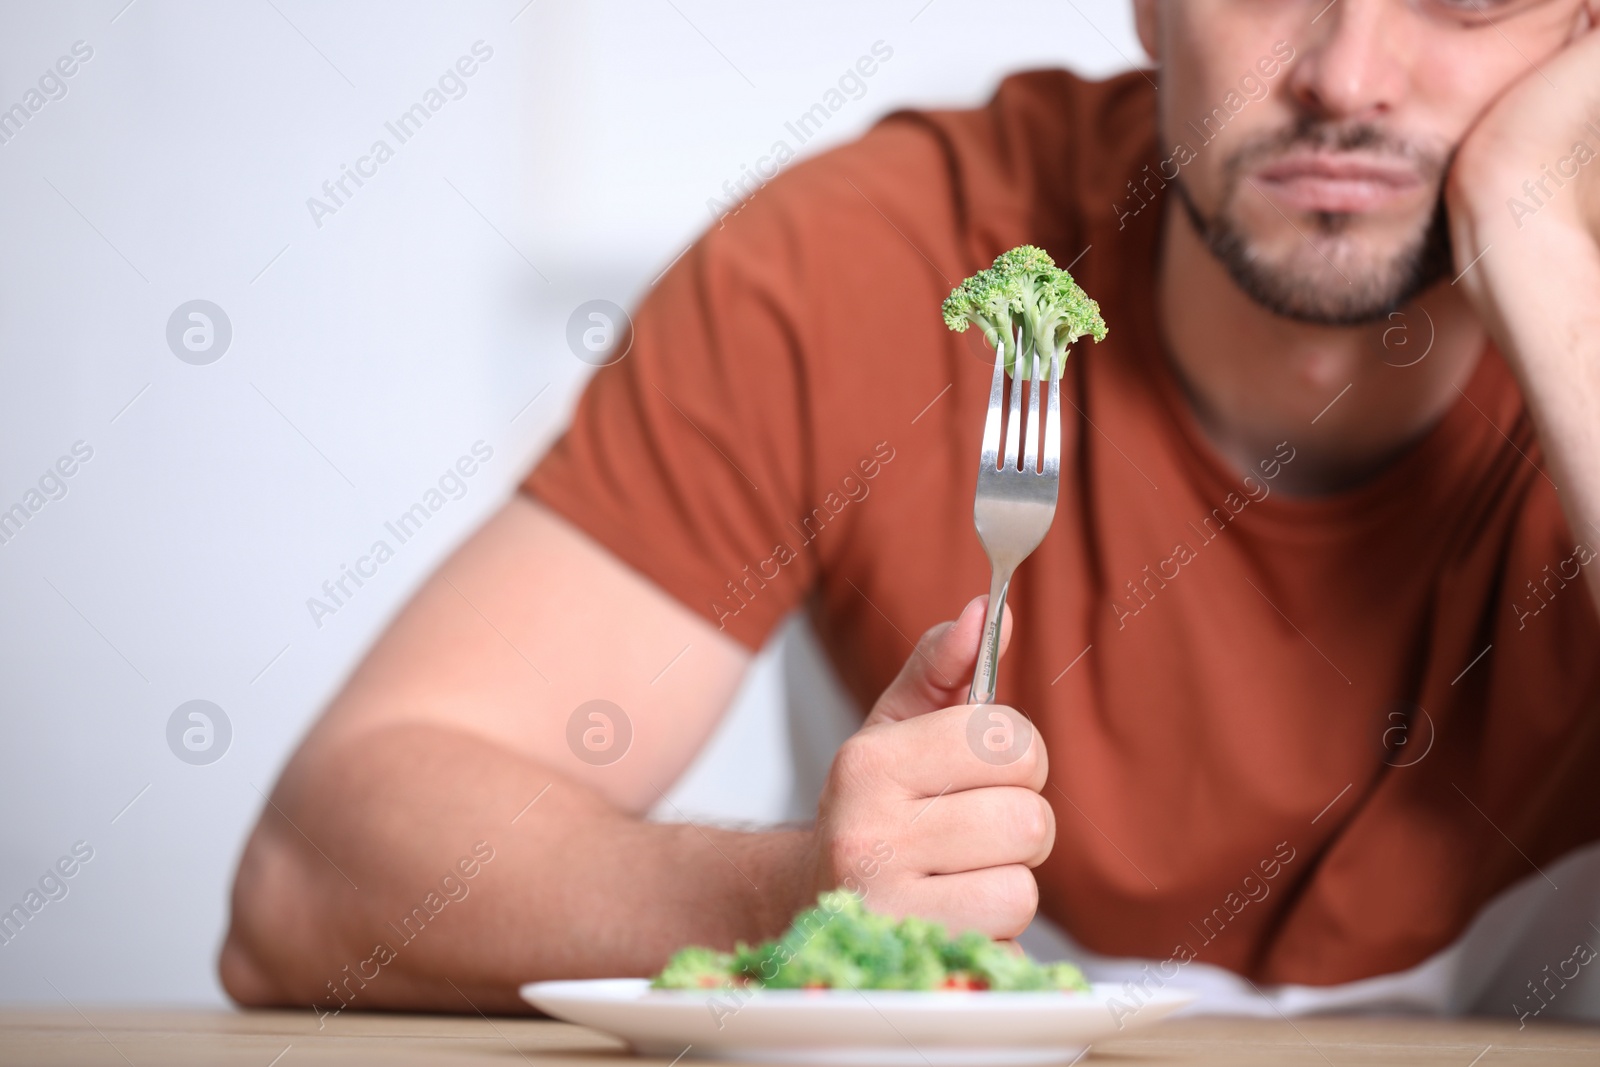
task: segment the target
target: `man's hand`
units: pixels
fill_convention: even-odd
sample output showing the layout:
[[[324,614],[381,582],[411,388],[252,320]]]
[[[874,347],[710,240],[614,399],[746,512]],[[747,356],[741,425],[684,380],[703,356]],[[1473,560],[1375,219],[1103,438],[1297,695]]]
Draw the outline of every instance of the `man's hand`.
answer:
[[[951,930],[977,929],[996,939],[1015,937],[1030,923],[1039,896],[1032,871],[1049,855],[1055,834],[1054,812],[1040,795],[1048,768],[1041,739],[1019,712],[1001,705],[966,706],[964,702],[978,649],[987,598],[972,600],[957,620],[930,629],[859,730],[839,749],[820,803],[816,839],[816,889],[840,886],[864,893],[872,909],[894,915],[915,914],[944,923]],[[1009,611],[1002,626],[1002,653],[1009,637]]]
[[[1565,48],[1529,69],[1529,73],[1511,86],[1478,119],[1458,149],[1446,191],[1456,262],[1462,285],[1492,330],[1502,330],[1507,292],[1495,288],[1495,274],[1511,277],[1514,270],[1534,276],[1559,274],[1565,266],[1542,255],[1548,242],[1583,240],[1592,252],[1600,242],[1600,28],[1600,0],[1586,0],[1576,9]],[[1466,270],[1481,257],[1481,269]]]
[[[1549,470],[1573,537],[1591,544],[1600,532],[1600,27],[1600,0],[1585,0],[1576,10],[1563,47],[1552,56],[1530,56],[1539,66],[1505,91],[1477,122],[1459,148],[1446,191],[1459,287],[1464,290],[1518,379],[1529,406]],[[1591,599],[1600,611],[1600,571],[1586,568]]]

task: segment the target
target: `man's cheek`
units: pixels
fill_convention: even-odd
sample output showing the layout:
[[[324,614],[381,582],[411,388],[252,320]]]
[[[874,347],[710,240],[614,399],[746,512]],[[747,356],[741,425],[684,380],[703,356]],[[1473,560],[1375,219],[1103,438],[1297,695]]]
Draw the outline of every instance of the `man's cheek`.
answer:
[[[1530,21],[1537,15],[1565,7],[1569,14],[1577,8],[1557,2],[1547,2],[1542,9],[1521,17],[1507,35],[1516,48],[1507,47],[1507,40],[1490,33],[1486,38],[1455,31],[1447,38],[1442,29],[1434,30],[1434,48],[1417,54],[1410,71],[1416,98],[1416,109],[1428,125],[1417,131],[1419,138],[1439,141],[1453,151],[1466,142],[1481,118],[1518,81],[1540,77],[1534,66],[1563,48],[1566,39],[1565,30],[1551,23],[1541,29]]]

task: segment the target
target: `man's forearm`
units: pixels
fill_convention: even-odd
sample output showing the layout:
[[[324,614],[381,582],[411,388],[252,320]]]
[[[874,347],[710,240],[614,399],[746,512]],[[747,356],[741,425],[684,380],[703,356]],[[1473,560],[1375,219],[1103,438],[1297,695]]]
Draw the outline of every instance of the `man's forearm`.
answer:
[[[1539,225],[1535,224],[1520,232],[1502,225],[1477,231],[1490,248],[1471,270],[1484,272],[1476,282],[1485,291],[1479,305],[1490,309],[1490,328],[1518,377],[1535,422],[1548,467],[1574,537],[1593,546],[1600,537],[1600,251],[1593,237],[1578,226]],[[1600,610],[1600,569],[1585,567],[1589,592]]]
[[[1467,294],[1516,374],[1536,427],[1548,468],[1573,536],[1591,545],[1600,534],[1600,173],[1595,170],[1592,138],[1600,126],[1600,1],[1587,0],[1570,13],[1565,39],[1554,52],[1530,63],[1530,71],[1500,93],[1458,146],[1445,191],[1459,274],[1451,284]],[[1592,599],[1600,609],[1600,568],[1584,567]]]
[[[753,940],[777,933],[813,893],[808,832],[748,833],[643,821],[620,812],[593,793],[483,739],[437,727],[401,724],[326,747],[309,744],[286,772],[247,849],[235,889],[233,921],[221,964],[229,992],[245,1003],[313,1004],[322,1011],[381,1007],[468,1011],[517,1010],[516,985],[539,978],[647,975],[687,941],[730,947],[735,939]]]

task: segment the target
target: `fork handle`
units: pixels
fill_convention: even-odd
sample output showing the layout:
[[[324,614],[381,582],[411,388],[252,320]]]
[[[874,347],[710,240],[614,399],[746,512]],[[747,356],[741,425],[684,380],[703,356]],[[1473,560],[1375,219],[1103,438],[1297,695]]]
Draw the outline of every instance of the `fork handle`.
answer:
[[[968,704],[987,704],[995,702],[998,661],[1000,657],[1000,643],[1004,606],[1012,574],[1012,570],[993,567],[988,601],[976,669],[969,693]]]

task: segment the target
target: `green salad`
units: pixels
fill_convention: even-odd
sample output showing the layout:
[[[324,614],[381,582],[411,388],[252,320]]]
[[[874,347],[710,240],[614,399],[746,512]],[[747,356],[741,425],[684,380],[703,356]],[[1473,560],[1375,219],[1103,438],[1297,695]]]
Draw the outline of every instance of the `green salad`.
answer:
[[[678,951],[652,983],[652,988],[697,990],[748,987],[799,989],[1055,991],[1087,991],[1090,985],[1077,967],[1069,963],[1042,964],[973,930],[951,938],[939,924],[914,917],[895,919],[865,910],[859,897],[845,890],[822,894],[816,906],[801,913],[782,937],[752,947],[740,942],[732,953],[694,945]]]

